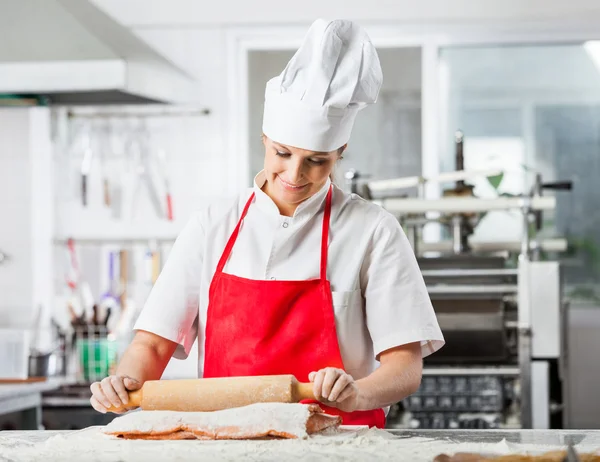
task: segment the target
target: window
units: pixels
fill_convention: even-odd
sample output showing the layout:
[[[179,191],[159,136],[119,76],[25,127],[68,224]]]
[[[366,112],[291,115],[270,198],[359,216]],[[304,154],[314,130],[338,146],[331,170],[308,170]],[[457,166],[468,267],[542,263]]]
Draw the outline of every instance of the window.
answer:
[[[446,100],[445,131],[442,135],[444,148],[440,161],[440,171],[452,170],[454,159],[453,137],[456,130],[463,130],[465,138],[465,164],[467,168],[500,163],[509,173],[499,188],[512,193],[526,193],[532,185],[535,171],[541,173],[545,182],[573,180],[573,190],[569,192],[543,191],[547,195],[556,194],[558,207],[553,215],[545,215],[546,225],[543,231],[544,236],[562,235],[568,238],[572,252],[561,255],[567,291],[570,296],[599,300],[600,293],[596,289],[600,280],[600,212],[596,182],[600,174],[600,64],[594,46],[579,44],[554,46],[487,46],[446,48],[441,51],[444,85],[447,89]],[[511,235],[519,230],[519,222],[497,212],[487,216],[477,231],[476,239],[497,239],[497,228],[490,220],[497,220]],[[493,193],[486,184],[478,185],[476,191],[484,196]]]

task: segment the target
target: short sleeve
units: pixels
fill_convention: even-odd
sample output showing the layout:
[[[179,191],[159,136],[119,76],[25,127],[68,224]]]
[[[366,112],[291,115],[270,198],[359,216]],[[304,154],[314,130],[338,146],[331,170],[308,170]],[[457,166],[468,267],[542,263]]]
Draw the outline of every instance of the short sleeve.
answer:
[[[377,358],[382,352],[395,347],[415,342],[421,342],[423,358],[443,347],[444,339],[414,253],[404,232],[397,220],[387,212],[383,212],[383,216],[374,233],[361,269],[361,285],[365,299],[367,326],[373,342],[374,352]]]
[[[143,330],[153,333],[179,344],[173,356],[179,359],[186,359],[197,336],[199,307],[199,296],[203,255],[204,230],[202,229],[200,214],[193,216],[177,238],[173,246],[165,265],[158,278],[134,326],[134,330]]]

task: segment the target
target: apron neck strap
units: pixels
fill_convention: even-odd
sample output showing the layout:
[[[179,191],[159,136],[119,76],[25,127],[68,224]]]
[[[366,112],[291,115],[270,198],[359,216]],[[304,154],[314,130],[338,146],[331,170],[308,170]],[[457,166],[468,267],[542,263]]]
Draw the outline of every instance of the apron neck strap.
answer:
[[[232,249],[237,239],[241,225],[253,200],[255,196],[254,191],[246,203],[241,216],[234,230],[229,239],[218,263],[216,270],[217,274],[222,272],[229,257]]]
[[[327,266],[328,244],[329,230],[331,210],[332,192],[332,186],[330,186],[326,198],[323,221],[322,228],[321,257],[320,266],[320,280],[326,280],[327,276]],[[256,194],[252,193],[245,206],[236,227],[230,237],[222,254],[217,266],[216,270],[217,274],[222,272],[231,253],[233,247],[237,239],[241,225]]]
[[[328,246],[329,229],[330,221],[331,210],[332,190],[334,188],[330,185],[326,198],[322,228],[321,262],[320,271],[320,279],[324,282],[327,278],[327,268]]]

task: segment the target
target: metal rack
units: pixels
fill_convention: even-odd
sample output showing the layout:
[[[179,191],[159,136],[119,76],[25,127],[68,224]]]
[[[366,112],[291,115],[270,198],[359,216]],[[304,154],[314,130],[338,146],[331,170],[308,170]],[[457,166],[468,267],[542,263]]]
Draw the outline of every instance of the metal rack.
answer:
[[[566,239],[538,240],[535,232],[541,228],[541,214],[556,208],[556,198],[541,195],[544,189],[570,189],[570,182],[543,183],[539,174],[530,193],[520,197],[476,198],[466,180],[498,172],[460,170],[429,179],[416,177],[367,182],[358,171],[347,174],[350,190],[380,205],[396,216],[405,229],[418,261],[447,343],[440,351],[425,359],[422,388],[391,413],[397,425],[422,428],[560,428],[564,421],[565,397],[563,379],[567,367],[565,351],[565,313],[560,266],[557,261],[540,261],[541,251],[561,252],[567,249]],[[483,213],[494,210],[509,210],[521,212],[523,230],[520,241],[477,243],[468,240]],[[421,239],[423,227],[432,221],[448,228],[451,240],[439,243],[424,243]],[[428,182],[443,182],[456,181],[455,187],[439,199],[424,199],[424,186]],[[407,197],[398,190],[405,188],[417,188],[417,197]],[[494,387],[472,387],[468,384],[489,384]]]
[[[210,108],[185,108],[175,107],[175,108],[155,110],[148,110],[146,107],[137,111],[116,111],[112,112],[107,110],[94,109],[94,111],[78,111],[71,109],[66,112],[69,119],[108,119],[131,118],[150,118],[173,117],[186,117],[207,116],[211,114]]]

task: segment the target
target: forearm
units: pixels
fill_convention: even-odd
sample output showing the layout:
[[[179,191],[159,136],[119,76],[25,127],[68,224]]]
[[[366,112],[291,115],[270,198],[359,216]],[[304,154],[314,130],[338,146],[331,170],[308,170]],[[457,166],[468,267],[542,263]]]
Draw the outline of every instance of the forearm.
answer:
[[[132,378],[142,383],[149,380],[158,380],[162,375],[176,347],[175,343],[147,332],[139,331],[136,335],[124,354],[117,368],[116,375],[127,376]]]
[[[369,410],[389,406],[398,402],[415,392],[419,388],[422,374],[422,361],[420,349],[420,345],[417,343],[404,346],[384,352],[381,357],[381,365],[372,373],[366,377],[355,382],[358,387],[358,410]]]

